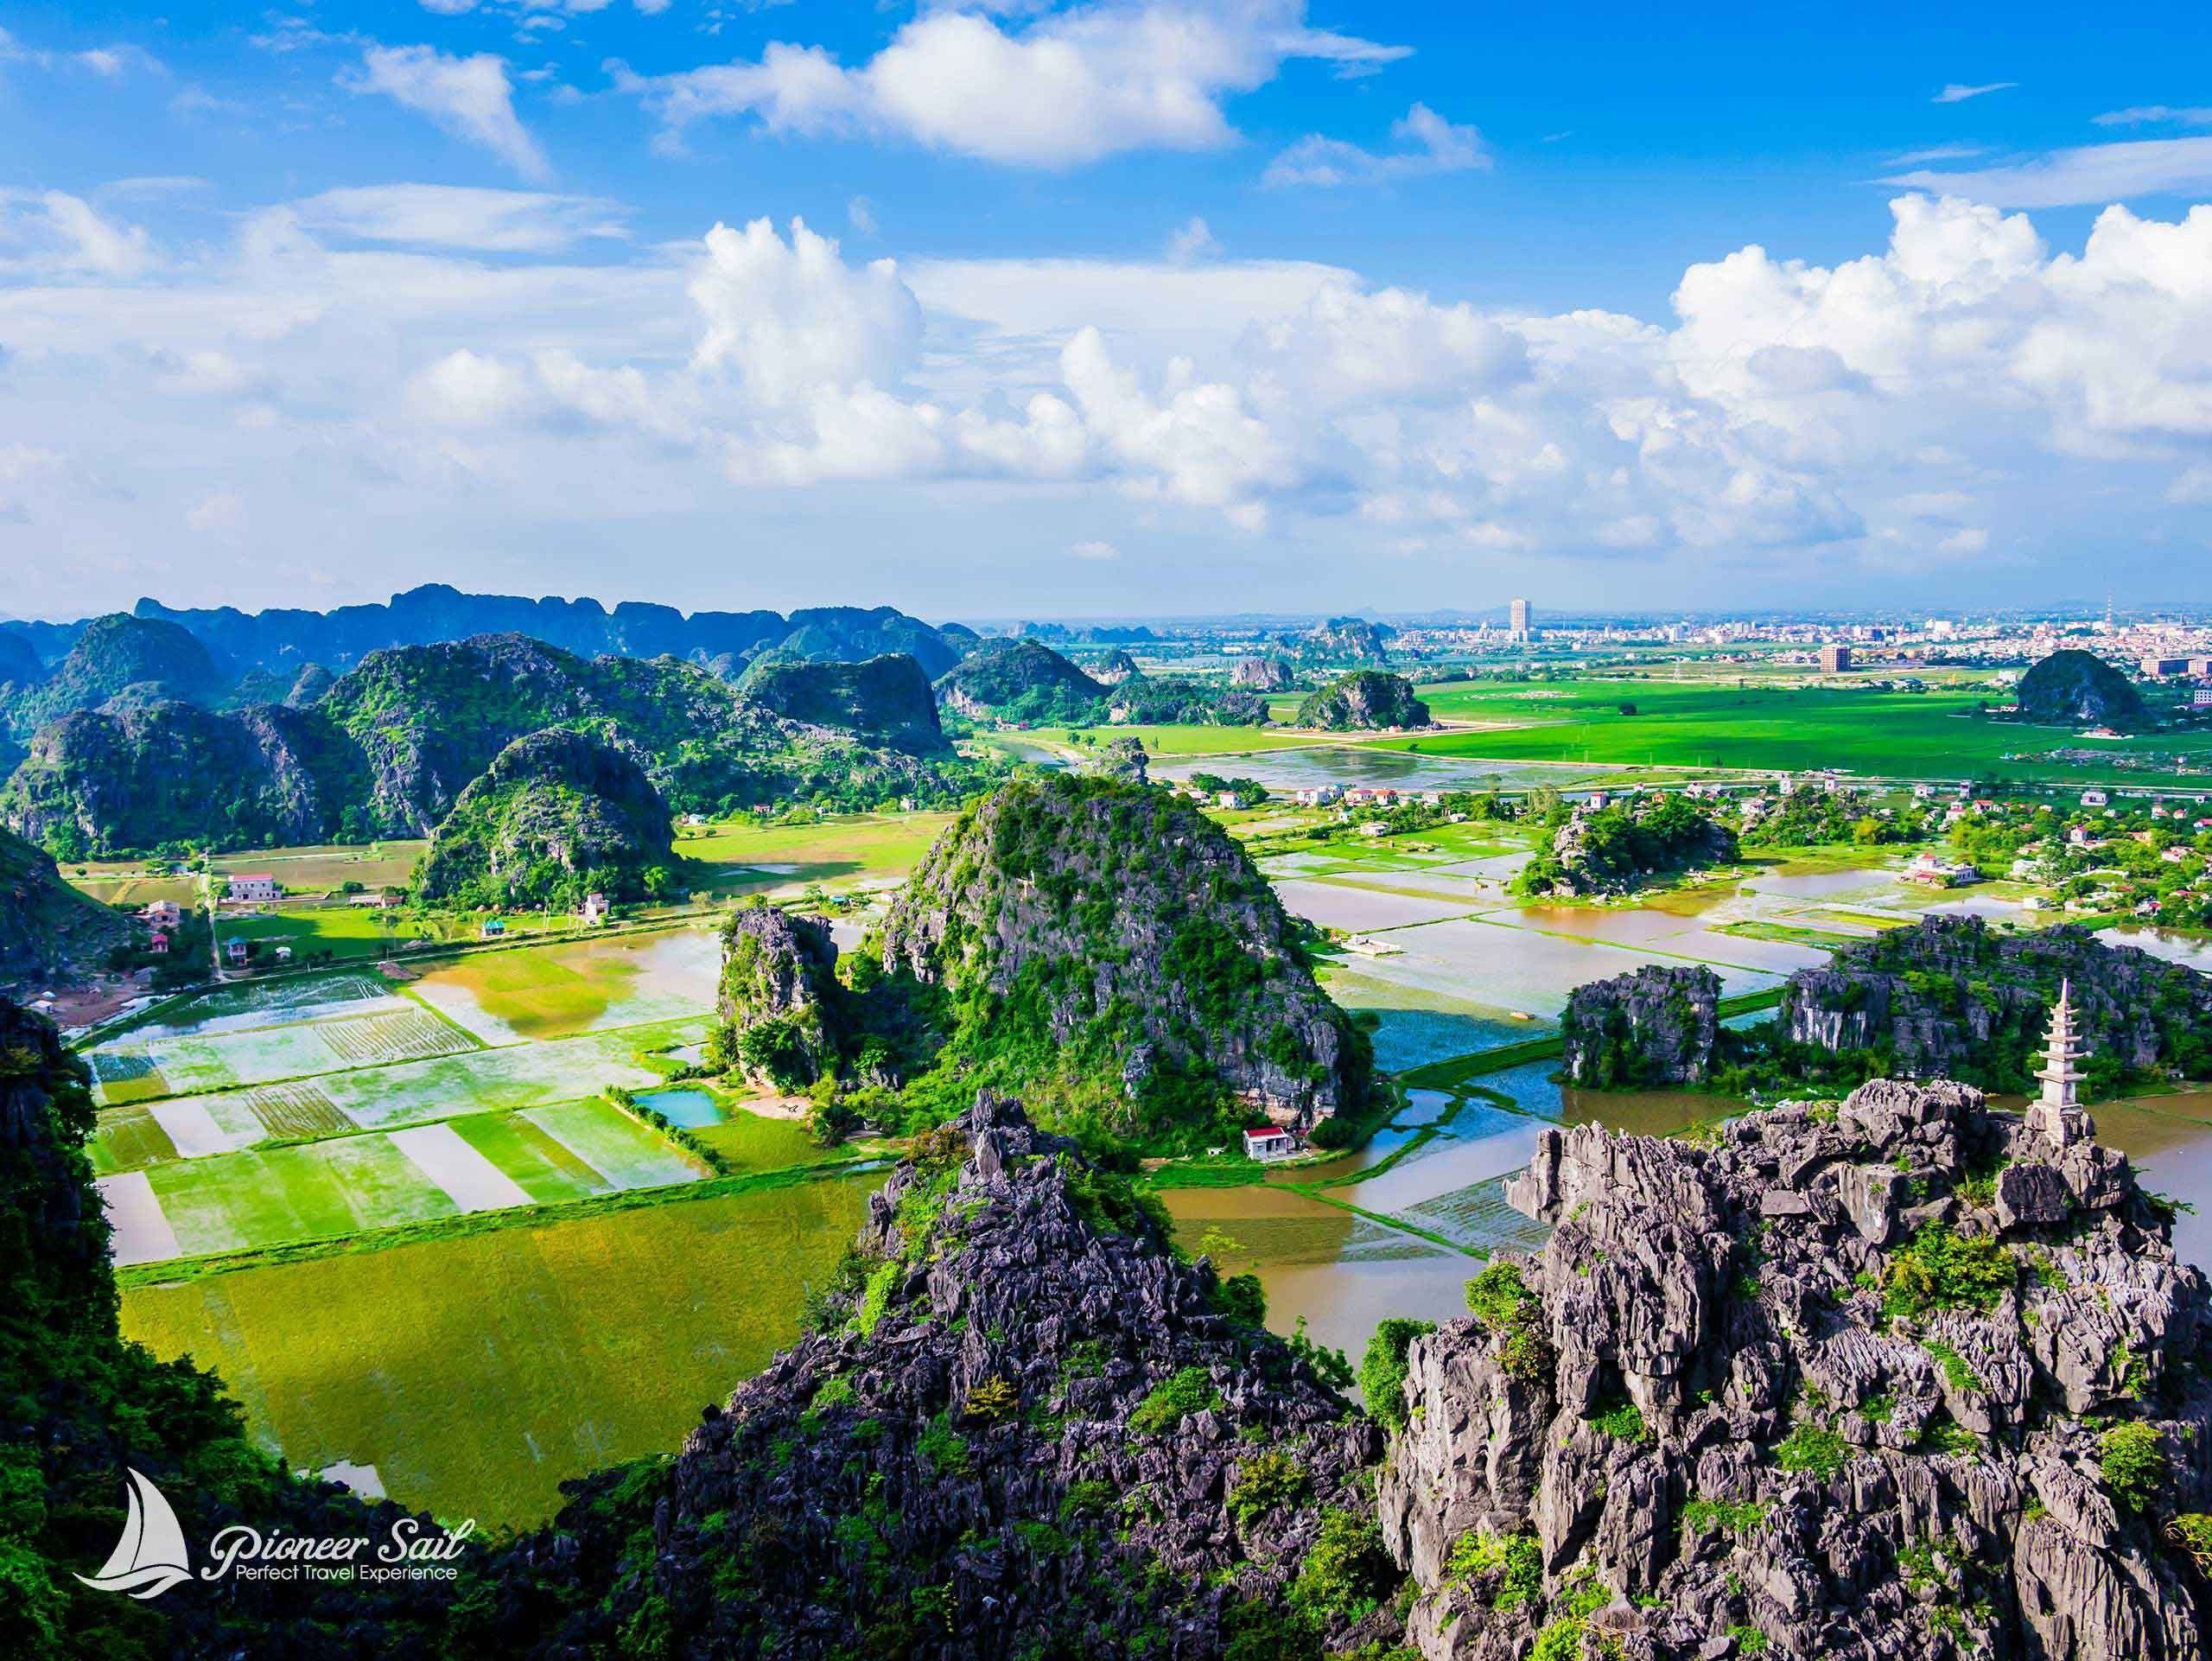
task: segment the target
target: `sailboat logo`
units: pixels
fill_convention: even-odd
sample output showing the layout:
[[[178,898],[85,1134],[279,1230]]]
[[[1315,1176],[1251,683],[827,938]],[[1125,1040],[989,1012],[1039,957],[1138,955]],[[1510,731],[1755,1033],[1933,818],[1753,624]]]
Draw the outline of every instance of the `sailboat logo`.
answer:
[[[128,1592],[139,1600],[149,1599],[191,1578],[188,1551],[177,1518],[156,1485],[137,1470],[126,1467],[128,1513],[123,1533],[113,1552],[96,1575],[75,1577],[96,1589]]]

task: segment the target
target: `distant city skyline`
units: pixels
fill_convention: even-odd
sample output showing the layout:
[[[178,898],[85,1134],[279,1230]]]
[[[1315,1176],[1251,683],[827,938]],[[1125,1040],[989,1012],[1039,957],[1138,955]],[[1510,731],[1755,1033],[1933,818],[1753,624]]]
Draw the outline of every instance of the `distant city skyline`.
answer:
[[[1268,601],[1313,613],[1503,602],[1663,611],[1686,595],[1786,606],[2071,604],[2086,573],[2138,603],[2212,601],[2212,213],[2211,118],[2172,70],[2212,51],[2205,10],[2042,18],[2031,40],[1987,5],[1687,20],[1604,0],[1483,21],[1411,4],[1233,0],[726,8],[691,1],[387,0],[308,14],[200,3],[10,12],[0,43],[0,610],[48,617],[165,602],[334,607],[440,579],[490,593],[590,593],[609,580],[686,609],[889,604],[923,615],[1196,614]]]

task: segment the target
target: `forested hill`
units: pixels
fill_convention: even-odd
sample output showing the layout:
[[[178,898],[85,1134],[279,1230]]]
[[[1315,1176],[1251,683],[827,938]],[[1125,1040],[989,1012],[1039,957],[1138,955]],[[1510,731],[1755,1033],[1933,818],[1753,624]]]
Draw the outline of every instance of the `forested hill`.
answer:
[[[378,652],[338,680],[311,709],[258,705],[227,714],[176,702],[130,710],[82,710],[40,731],[0,795],[0,824],[70,856],[199,838],[227,847],[426,835],[506,745],[532,732],[560,728],[624,742],[675,811],[722,812],[785,802],[860,809],[903,799],[947,805],[969,793],[976,769],[944,744],[898,749],[849,731],[782,715],[700,666],[668,659],[586,658],[535,640],[508,634]]]
[[[815,660],[858,661],[888,652],[911,655],[931,678],[946,672],[975,642],[973,633],[956,624],[941,629],[888,608],[819,608],[783,614],[770,610],[683,612],[664,605],[625,601],[608,608],[597,600],[465,594],[446,584],[425,584],[378,604],[351,606],[324,612],[280,607],[251,614],[235,608],[178,609],[143,598],[133,608],[136,617],[175,623],[190,633],[235,675],[255,670],[291,673],[310,662],[342,671],[378,649],[456,640],[489,633],[520,633],[588,657],[607,653],[644,658],[669,654],[727,669],[772,647]],[[60,660],[89,625],[0,622],[0,630],[28,642],[48,665]]]

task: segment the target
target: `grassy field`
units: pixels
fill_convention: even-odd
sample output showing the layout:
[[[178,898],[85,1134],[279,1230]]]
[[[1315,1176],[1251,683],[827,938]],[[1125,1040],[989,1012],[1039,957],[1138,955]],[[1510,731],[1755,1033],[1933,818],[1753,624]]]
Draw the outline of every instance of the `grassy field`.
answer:
[[[378,912],[374,907],[331,904],[289,907],[253,914],[219,914],[215,926],[219,943],[235,939],[271,945],[289,945],[298,953],[327,951],[336,958],[374,958],[383,956],[392,944],[426,939],[442,942],[475,939],[478,930],[474,921]],[[531,932],[543,920],[530,913],[508,919],[509,929],[518,933]],[[393,925],[387,930],[384,920],[389,918]]]
[[[2116,755],[2178,750],[2212,760],[2212,733],[2087,741],[2063,729],[2030,727],[1974,717],[1973,689],[1946,688],[1919,695],[1697,681],[1593,679],[1502,686],[1496,683],[1452,684],[1421,689],[1439,720],[1484,722],[1484,730],[1382,741],[1388,747],[1432,755],[1706,767],[1794,770],[1832,767],[1872,776],[2071,781],[2100,777],[2154,783],[2155,773],[2004,760],[2008,754],[2043,752],[2063,745]],[[1638,714],[1619,714],[1623,703],[1634,703]]]
[[[798,890],[817,882],[828,886],[901,876],[916,864],[935,838],[955,818],[946,813],[837,815],[810,825],[720,824],[683,833],[676,844],[678,854],[711,868],[707,886],[721,892]]]
[[[1102,746],[1112,740],[1130,736],[1141,738],[1148,751],[1162,755],[1182,756],[1217,754],[1229,755],[1314,742],[1311,734],[1290,734],[1263,728],[1211,725],[1113,725],[1081,729]],[[1064,750],[1069,749],[1066,728],[1046,728],[1025,735]]]
[[[365,845],[337,845],[257,850],[218,856],[210,860],[210,869],[220,874],[267,873],[289,891],[315,893],[333,891],[348,881],[360,882],[366,888],[407,885],[414,868],[428,847],[427,841],[386,841]]]
[[[677,1444],[709,1401],[717,1401],[794,1337],[804,1289],[823,1281],[858,1228],[874,1178],[851,1177],[669,1203],[235,1272],[125,1292],[124,1332],[164,1357],[188,1354],[216,1370],[246,1407],[252,1432],[300,1467],[316,1470],[342,1460],[374,1466],[392,1496],[451,1519],[472,1515],[487,1525],[534,1524],[556,1507],[559,1480]]]

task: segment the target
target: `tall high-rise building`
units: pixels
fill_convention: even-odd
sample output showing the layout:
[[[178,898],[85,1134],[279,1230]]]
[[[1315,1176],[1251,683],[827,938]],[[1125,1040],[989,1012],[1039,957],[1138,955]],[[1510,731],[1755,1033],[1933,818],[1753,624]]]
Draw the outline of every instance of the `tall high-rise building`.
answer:
[[[1532,638],[1530,602],[1525,598],[1515,597],[1509,601],[1509,624],[1510,637],[1516,641],[1527,641]]]

